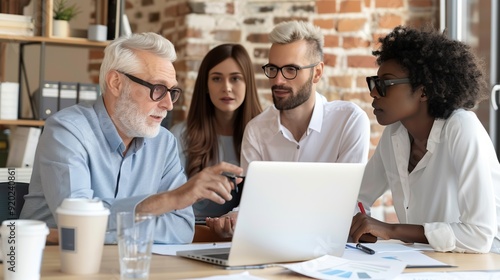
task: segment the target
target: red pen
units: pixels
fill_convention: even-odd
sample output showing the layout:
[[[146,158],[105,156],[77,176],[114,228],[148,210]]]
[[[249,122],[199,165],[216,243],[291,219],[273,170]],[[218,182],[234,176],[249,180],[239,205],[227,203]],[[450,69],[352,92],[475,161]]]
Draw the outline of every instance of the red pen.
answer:
[[[356,248],[361,250],[369,254],[374,254],[375,252],[375,251],[360,244],[357,244]],[[374,240],[376,241],[366,241],[364,242],[369,242],[371,243],[376,242],[377,237],[376,237],[370,233],[367,233],[362,235],[364,235],[368,238],[367,240],[375,239]],[[359,208],[361,213],[364,214],[366,214],[363,204],[360,202],[358,202],[358,208]]]
[[[366,214],[363,204],[360,202],[358,202],[358,206],[360,210],[360,211],[362,214]]]

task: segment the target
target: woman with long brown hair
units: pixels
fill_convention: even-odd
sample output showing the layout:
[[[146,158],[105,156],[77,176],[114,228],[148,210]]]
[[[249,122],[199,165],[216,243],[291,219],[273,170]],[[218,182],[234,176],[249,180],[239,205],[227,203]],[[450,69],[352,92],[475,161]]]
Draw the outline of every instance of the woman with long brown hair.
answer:
[[[171,130],[178,140],[179,154],[188,178],[193,176],[205,167],[224,161],[234,164],[239,165],[240,159],[241,143],[245,127],[248,122],[262,111],[257,92],[252,61],[244,47],[238,44],[222,44],[209,51],[202,61],[195,84],[187,120],[174,126]],[[211,217],[218,217],[232,210],[239,203],[235,199],[222,205],[205,200],[193,205],[196,218]]]

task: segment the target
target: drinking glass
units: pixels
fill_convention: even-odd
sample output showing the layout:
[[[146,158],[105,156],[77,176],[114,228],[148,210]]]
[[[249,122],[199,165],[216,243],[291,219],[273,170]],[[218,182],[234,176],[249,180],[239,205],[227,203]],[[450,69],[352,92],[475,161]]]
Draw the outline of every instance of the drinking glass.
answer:
[[[117,237],[119,249],[120,269],[121,279],[148,279],[150,267],[151,253],[156,222],[156,216],[152,214],[136,214],[133,212],[119,212],[117,215]]]

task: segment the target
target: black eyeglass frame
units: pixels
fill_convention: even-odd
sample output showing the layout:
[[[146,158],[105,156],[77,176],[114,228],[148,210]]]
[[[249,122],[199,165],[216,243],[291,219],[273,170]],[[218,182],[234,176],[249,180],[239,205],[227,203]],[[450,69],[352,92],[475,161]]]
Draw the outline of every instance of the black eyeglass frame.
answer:
[[[370,92],[375,88],[376,88],[378,93],[381,97],[385,97],[386,95],[386,91],[387,87],[393,86],[393,85],[410,83],[410,79],[408,78],[395,79],[383,80],[381,79],[377,76],[370,76],[365,78]],[[373,82],[373,86],[371,86],[372,81]]]
[[[225,171],[221,173],[221,175],[227,177],[233,184],[235,188],[235,192],[237,193],[239,192],[238,185],[236,182],[236,178],[245,178],[245,176],[243,176],[237,175],[233,173],[227,172],[225,172]]]
[[[162,84],[152,84],[139,78],[127,73],[121,71],[117,71],[120,73],[124,75],[134,82],[149,88],[150,90],[150,97],[153,101],[157,102],[161,101],[166,95],[168,91],[169,92],[172,103],[175,103],[179,98],[183,91],[181,88],[177,87],[173,87],[169,89],[168,87]],[[154,93],[155,89],[159,89],[157,88],[164,89],[163,93],[157,98],[155,100],[154,95]]]
[[[293,64],[286,65],[279,67],[273,64],[269,64],[269,63],[261,67],[263,68],[264,73],[268,78],[273,79],[277,76],[280,71],[282,75],[285,79],[290,80],[292,80],[296,78],[298,74],[298,71],[304,69],[312,68],[318,65],[320,63],[319,62],[308,65],[304,66],[291,65]],[[291,78],[286,77],[283,71],[283,68],[288,68],[286,67],[290,67],[295,69],[295,77]],[[277,70],[275,76],[270,76],[265,69],[269,67],[275,67]]]

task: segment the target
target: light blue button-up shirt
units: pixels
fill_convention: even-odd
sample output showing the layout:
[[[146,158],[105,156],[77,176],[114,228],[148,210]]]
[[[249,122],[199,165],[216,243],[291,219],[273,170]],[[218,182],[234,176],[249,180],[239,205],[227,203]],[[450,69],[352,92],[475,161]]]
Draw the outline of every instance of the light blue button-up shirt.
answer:
[[[135,138],[124,157],[125,146],[106,110],[101,97],[92,105],[76,105],[60,111],[47,120],[36,151],[34,167],[29,189],[21,214],[21,218],[44,220],[50,228],[57,228],[57,221],[55,211],[65,198],[100,198],[110,210],[106,243],[116,243],[116,212],[133,211],[136,205],[152,194],[175,189],[187,181],[179,160],[175,137],[168,131],[162,127],[158,136],[151,138]],[[194,230],[194,218],[192,207],[161,214],[156,222],[155,243],[188,243],[192,241]]]

